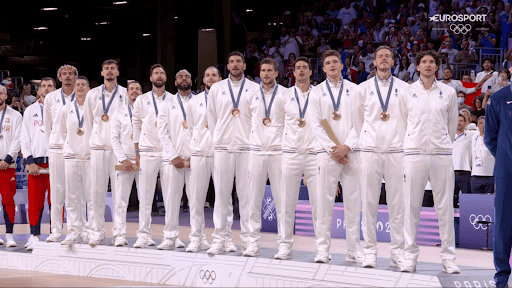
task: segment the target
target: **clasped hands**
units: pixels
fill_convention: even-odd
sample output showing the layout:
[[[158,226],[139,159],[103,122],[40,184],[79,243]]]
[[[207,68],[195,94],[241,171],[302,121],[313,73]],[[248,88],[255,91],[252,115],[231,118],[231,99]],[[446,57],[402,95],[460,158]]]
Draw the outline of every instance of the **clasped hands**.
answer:
[[[337,146],[333,146],[330,148],[334,149],[331,154],[332,157],[339,163],[343,165],[349,164],[350,162],[348,154],[351,150],[349,146],[345,145],[335,145]]]

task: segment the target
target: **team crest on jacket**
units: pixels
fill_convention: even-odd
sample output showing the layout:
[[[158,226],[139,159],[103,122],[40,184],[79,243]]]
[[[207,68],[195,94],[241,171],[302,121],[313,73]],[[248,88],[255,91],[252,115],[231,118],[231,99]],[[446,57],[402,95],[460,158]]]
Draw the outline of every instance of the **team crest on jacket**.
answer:
[[[200,103],[199,107],[203,107],[203,103]]]
[[[173,105],[171,109],[176,109],[176,106]]]
[[[371,90],[370,95],[374,95],[374,92],[372,91]]]
[[[125,114],[124,117],[128,117],[128,114]]]
[[[417,96],[415,93],[411,96],[414,98],[418,97]]]
[[[255,100],[259,100],[259,97],[257,95]]]
[[[151,105],[151,104],[148,100],[147,105]]]
[[[326,97],[328,95],[325,93],[323,93],[322,97]]]
[[[226,95],[226,92],[224,91],[223,90],[222,95]]]
[[[403,175],[404,179],[404,184],[406,181],[406,174]]]
[[[439,94],[439,98],[442,99],[443,98],[442,93],[442,91],[440,91]]]
[[[292,97],[290,101],[295,101],[295,98]]]
[[[37,113],[32,116],[34,117],[38,117],[38,114]]]

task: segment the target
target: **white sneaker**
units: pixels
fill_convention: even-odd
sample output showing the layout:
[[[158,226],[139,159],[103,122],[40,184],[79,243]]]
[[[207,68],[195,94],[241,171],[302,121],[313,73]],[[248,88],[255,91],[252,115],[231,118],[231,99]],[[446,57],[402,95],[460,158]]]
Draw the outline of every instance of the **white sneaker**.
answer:
[[[13,234],[11,233],[7,233],[5,234],[6,238],[6,247],[17,247],[17,243],[14,241]]]
[[[377,255],[374,253],[365,253],[364,256],[362,263],[362,267],[367,268],[375,268],[376,266]]]
[[[80,235],[80,241],[83,243],[87,243],[85,244],[89,243],[89,237],[87,232],[85,231],[83,231]]]
[[[140,236],[139,236],[136,242],[133,246],[133,248],[146,248],[149,246],[153,246],[151,245],[151,241],[154,246],[155,244],[154,242],[149,235],[142,235]]]
[[[61,245],[67,245],[80,244],[82,240],[81,237],[80,233],[76,232],[71,232],[73,233],[68,233],[66,237],[61,243]]]
[[[405,260],[405,259],[402,254],[392,254],[390,260],[390,266],[393,267],[401,267],[401,265]]]
[[[105,236],[102,235],[98,233],[93,233],[95,234],[90,233],[92,234],[89,234],[89,245],[93,247],[94,247],[97,245],[105,245],[106,241],[105,240]]]
[[[348,250],[346,256],[346,262],[355,262],[360,263],[362,262],[364,258],[364,254],[362,252],[358,251]]]
[[[175,242],[174,246],[175,244],[175,248],[185,248],[185,244],[178,238],[176,238]]]
[[[460,269],[458,267],[454,262],[455,261],[450,259],[446,259],[442,261],[442,271],[450,274],[459,273],[460,273]]]
[[[200,244],[200,248],[198,249],[202,250],[206,250],[210,248],[211,246],[210,242],[209,244],[208,242],[204,237],[202,240],[201,238]]]
[[[118,236],[116,238],[115,237],[114,246],[119,247],[125,246],[128,245],[128,241],[126,240],[125,236]]]
[[[242,249],[242,254],[244,253],[248,246],[248,243],[250,242],[244,241],[242,243],[241,251]]]
[[[237,250],[237,248],[231,240],[226,240],[224,244],[224,248],[226,252],[236,252]]]
[[[278,253],[274,255],[274,259],[286,260],[292,258],[292,252],[291,245],[282,243],[279,245],[278,252]]]
[[[175,248],[175,243],[176,241],[170,238],[165,238],[161,244],[157,246],[157,249],[160,250],[171,250]]]
[[[261,255],[260,250],[257,242],[253,241],[254,242],[249,242],[248,246],[244,253],[243,252],[243,256],[248,257],[256,257]]]
[[[200,249],[200,245],[201,245],[199,241],[191,241],[187,247],[186,250],[186,252],[194,252],[194,253],[199,251]]]
[[[38,237],[32,235],[33,237],[32,242],[31,240],[30,246],[29,244],[26,248],[27,251],[32,251],[40,240]]]
[[[217,255],[225,253],[224,244],[222,240],[215,239],[217,240],[214,240],[211,246],[207,251],[207,254],[213,255]]]
[[[52,233],[46,238],[46,242],[60,242],[62,241],[61,236],[62,238],[62,233]]]
[[[0,245],[3,245],[4,244],[4,240],[0,238]]]
[[[412,259],[404,259],[404,260],[401,266],[400,267],[400,271],[403,272],[414,272],[416,269],[416,264],[417,264],[416,260]]]
[[[35,237],[34,235],[30,235],[29,239],[28,240],[24,246],[24,248],[28,248],[26,247],[30,246],[31,242],[33,241]]]
[[[316,254],[314,261],[316,263],[327,263],[329,260],[329,253],[327,251],[323,250],[318,250],[317,249]]]

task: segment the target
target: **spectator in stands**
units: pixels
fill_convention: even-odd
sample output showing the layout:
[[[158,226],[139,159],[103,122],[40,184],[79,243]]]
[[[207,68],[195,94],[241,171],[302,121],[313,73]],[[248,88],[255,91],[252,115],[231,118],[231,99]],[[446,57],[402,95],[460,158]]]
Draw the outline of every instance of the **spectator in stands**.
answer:
[[[303,47],[303,51],[302,55],[304,55],[308,57],[312,57],[316,56],[317,53],[318,39],[312,34],[311,29],[304,31],[303,39],[303,43],[304,43]]]
[[[414,17],[414,19],[416,23],[411,27],[411,31],[413,35],[416,35],[421,27],[421,29],[427,29],[428,20],[426,17],[424,12],[420,11],[420,13],[416,14]]]
[[[452,69],[448,66],[449,67],[445,67],[443,73],[442,72],[443,78],[442,82],[447,85],[455,89],[457,93],[458,92],[461,91],[465,94],[470,94],[476,92],[476,88],[468,88],[464,87],[461,81],[455,80],[452,79],[453,74],[452,73]]]
[[[472,122],[471,110],[472,112],[473,108],[470,107],[469,109],[462,109],[460,112],[460,114],[464,116],[465,120],[465,130],[477,130],[476,124],[475,126]]]
[[[454,63],[455,57],[456,55],[459,51],[458,50],[453,48],[453,40],[449,37],[444,40],[442,47],[444,46],[445,47],[441,49],[440,48],[439,53],[447,53],[448,55],[448,59],[449,63]]]
[[[458,112],[461,113],[461,110],[466,109],[466,110],[471,109],[471,107],[465,103],[466,94],[462,91],[458,91],[457,94]]]
[[[329,21],[335,23],[338,16],[339,12],[340,11],[336,10],[336,3],[334,2],[330,2],[329,4],[329,8],[325,13],[329,15]]]
[[[17,111],[21,114],[23,115],[25,108],[26,108],[20,100],[16,98],[13,98],[11,106],[11,108]],[[12,93],[14,92],[10,92],[8,93]]]
[[[323,37],[326,41],[326,43],[331,43],[334,38],[335,36],[336,38],[336,29],[335,24],[329,21],[329,15],[330,14],[326,13],[324,15],[324,21],[322,25],[321,23],[321,31],[322,39]]]
[[[472,78],[468,75],[466,74],[465,73],[462,77],[461,81],[466,82],[472,82],[471,79]]]
[[[284,76],[281,82],[281,84],[282,86],[287,88],[290,87],[289,83],[289,81],[290,83],[289,78],[285,77]]]
[[[375,28],[373,32],[373,40],[377,45],[377,43],[379,44],[384,43],[385,39],[385,35],[387,31],[382,29],[382,24],[381,22],[377,22],[375,25]]]
[[[27,83],[28,84],[24,84],[22,89],[20,92],[20,100],[25,107],[27,107],[34,103],[36,100],[36,96],[35,98],[32,94],[32,89],[31,85]]]
[[[475,97],[473,101],[474,113],[476,117],[476,119],[478,119],[482,116],[485,116],[485,109],[483,106],[483,96],[477,96],[479,97]]]
[[[500,43],[500,47],[505,50],[507,50],[508,42],[508,35],[510,31],[512,26],[511,22],[512,22],[511,14],[512,8],[512,4],[508,3],[505,6],[505,10],[498,14],[499,19],[498,22],[500,25],[501,36]],[[496,28],[495,31],[497,31]]]
[[[317,18],[311,18],[311,29],[313,36],[317,37],[317,39],[320,35],[320,27],[319,22],[315,19]]]
[[[338,52],[340,52],[340,54],[343,54],[343,50],[352,48],[355,40],[355,36],[349,28],[350,27],[346,26],[340,29],[337,39],[342,43],[340,47],[338,48]]]
[[[364,32],[368,32],[371,27],[374,27],[375,23],[375,21],[371,16],[368,10],[363,10],[363,18],[358,21],[356,25],[357,32],[359,33]]]
[[[369,75],[369,74],[366,70],[365,66],[366,66],[364,62],[360,61],[358,65],[357,82],[357,84],[359,84],[367,80]]]
[[[477,85],[477,89],[481,89],[481,93],[485,93],[488,89],[492,89],[493,84],[497,81],[498,76],[498,72],[493,69],[493,64],[494,64],[492,59],[487,57],[482,60],[482,67],[483,71],[479,72],[476,76],[476,78],[475,82],[480,83]]]
[[[343,78],[348,80],[354,83],[357,83],[357,70],[353,67],[351,65],[351,61],[349,57],[346,57],[345,60],[344,66],[342,70],[342,74]]]
[[[372,64],[370,66],[370,73],[368,77],[368,79],[369,79],[375,76],[377,71],[377,67]]]
[[[395,49],[398,47],[399,39],[398,30],[393,26],[391,27],[390,28],[390,33],[386,38],[386,42],[387,46],[392,47],[390,48]]]
[[[461,44],[461,50],[455,54],[455,56],[454,63],[465,64],[472,64],[476,62],[477,57],[475,53],[474,52],[470,52],[469,47],[469,41],[465,40],[463,40]],[[459,70],[460,69],[467,69],[471,67],[470,65],[458,65]]]
[[[495,158],[484,144],[484,136],[485,116],[480,116],[478,119],[478,125],[479,133],[475,133],[472,138],[472,162],[471,185],[471,193],[486,193],[490,194],[494,193],[494,180],[493,173],[495,162]]]
[[[406,81],[414,74],[414,67],[411,63],[409,58],[407,57],[402,57],[402,58],[400,62],[399,68],[395,70],[395,76],[401,80]]]
[[[496,48],[496,36],[494,33],[490,33],[489,30],[483,30],[483,32],[478,35],[478,41],[476,45],[479,47],[490,48]],[[494,54],[498,53],[497,51],[490,49],[482,49],[481,53],[484,54]]]
[[[288,60],[285,66],[285,77],[289,79],[289,86],[286,87],[294,86],[295,84],[295,77],[293,74],[295,66],[296,55],[294,53],[290,53],[288,59]]]
[[[284,47],[281,46],[281,41],[279,40],[275,40],[275,45],[269,49],[269,53],[268,57],[273,58],[276,62],[278,65],[279,76],[281,79],[284,75],[284,69],[285,67],[283,59],[285,51]]]
[[[465,129],[468,119],[460,113],[458,120],[456,135],[453,144],[453,165],[455,173],[454,207],[458,207],[459,190],[463,193],[471,193],[470,183],[471,179],[471,141],[473,133],[466,130]]]
[[[511,84],[511,83],[510,79],[511,75],[510,71],[508,69],[504,69],[500,72],[498,80],[494,84],[492,87],[492,93],[493,93]],[[486,101],[483,102],[486,103]]]
[[[485,7],[481,7],[481,11],[479,14],[487,15],[486,19],[482,24],[482,28],[486,28],[493,32],[494,33],[496,33],[500,31],[500,23],[498,19],[495,15],[494,11],[486,12],[487,8]],[[508,22],[508,17],[507,20]]]
[[[245,56],[246,68],[245,73],[246,77],[248,75],[253,77],[254,78],[256,74],[255,72],[256,70],[257,64],[259,61],[257,57],[254,57],[253,53],[252,48],[248,47],[244,56]]]
[[[345,0],[343,8],[339,10],[339,12],[337,16],[337,19],[339,19],[340,26],[343,27],[348,25],[349,26],[353,26],[357,19],[357,14],[354,8],[350,6],[351,2],[349,0]]]
[[[322,37],[320,40],[320,45],[317,49],[317,58],[321,58],[324,52],[330,50],[331,50],[331,48],[327,43],[326,39]]]
[[[282,27],[284,28],[281,28],[281,45],[283,45],[285,50],[284,55],[284,59],[288,59],[290,53],[294,53],[296,56],[299,55],[299,50],[298,37],[295,32],[295,29],[291,29],[291,35],[289,35],[287,31],[288,31],[286,27]]]
[[[374,49],[373,44],[369,43],[366,45],[366,49],[365,53],[362,54],[366,56],[361,56],[359,57],[359,61],[364,63],[366,71],[369,72],[370,70],[370,64],[372,64],[374,60]]]

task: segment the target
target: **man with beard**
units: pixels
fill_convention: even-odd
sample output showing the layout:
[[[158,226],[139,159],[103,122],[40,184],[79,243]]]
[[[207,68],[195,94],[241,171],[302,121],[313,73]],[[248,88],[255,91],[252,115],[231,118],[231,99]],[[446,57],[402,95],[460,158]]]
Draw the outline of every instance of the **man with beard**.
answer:
[[[2,197],[2,202],[4,213],[4,218],[6,225],[6,247],[16,247],[17,245],[13,237],[13,230],[15,219],[15,205],[14,196],[16,193],[16,181],[15,168],[10,168],[11,164],[15,163],[20,147],[20,139],[22,124],[22,115],[8,106],[5,102],[7,99],[7,91],[5,86],[0,85],[0,160],[0,187],[0,194]],[[0,245],[4,245],[4,241],[0,239]]]
[[[94,206],[90,159],[90,138],[92,134],[92,122],[88,121],[84,121],[84,105],[87,93],[90,91],[89,82],[84,76],[79,76],[75,83],[76,100],[66,104],[60,111],[59,116],[58,129],[65,139],[63,154],[65,161],[66,187],[66,199],[67,227],[68,233],[65,239],[61,243],[61,245],[67,245],[78,244],[82,242],[80,235],[82,230],[91,231],[94,223],[91,221],[93,210],[89,208]],[[86,204],[87,202],[87,211],[89,221],[85,221]]]
[[[361,205],[359,179],[359,152],[354,151],[358,144],[358,136],[356,131],[360,131],[362,123],[354,116],[359,94],[358,86],[342,78],[341,71],[343,67],[340,54],[334,50],[328,50],[322,55],[323,69],[327,76],[326,80],[313,88],[310,94],[310,120],[317,141],[316,150],[319,170],[317,175],[318,223],[317,227],[318,233],[318,239],[316,256],[314,262],[319,263],[325,263],[330,260],[329,251],[331,244],[331,228],[334,204],[339,180],[343,189],[344,210],[346,227],[347,250],[345,262],[360,262],[363,254],[359,251],[360,229],[360,209]],[[321,123],[324,118],[331,127],[337,140],[341,144],[337,146],[329,136]]]
[[[125,88],[117,84],[117,78],[119,75],[119,66],[115,60],[107,60],[103,62],[101,74],[104,78],[104,84],[90,90],[87,94],[85,102],[85,118],[92,127],[92,132],[90,140],[91,154],[92,200],[93,206],[87,208],[91,210],[89,221],[92,222],[93,231],[89,236],[89,244],[92,246],[105,244],[105,220],[104,216],[109,179],[110,178],[112,197],[116,200],[115,176],[116,174],[115,167],[117,160],[112,148],[110,135],[111,119],[119,107],[125,107],[128,103],[128,99]],[[114,210],[119,203],[113,202]],[[114,242],[117,235],[114,230]]]
[[[290,89],[283,93],[283,97],[281,102],[275,104],[281,104],[285,114],[284,125],[284,133],[282,141],[282,146],[283,152],[282,157],[280,190],[282,194],[281,199],[281,217],[278,217],[279,229],[282,243],[279,246],[278,253],[273,257],[276,259],[291,259],[292,255],[293,236],[294,228],[295,214],[301,180],[302,176],[306,179],[309,197],[312,209],[313,227],[316,232],[317,220],[317,214],[316,173],[317,169],[316,158],[314,147],[316,140],[312,130],[311,123],[307,123],[308,108],[309,104],[309,94],[311,90],[310,81],[310,77],[312,74],[309,59],[305,57],[299,57],[294,64],[294,75],[296,79],[296,85]]]
[[[57,73],[58,79],[62,83],[62,87],[46,95],[44,107],[43,120],[44,129],[48,145],[49,152],[50,194],[50,202],[53,206],[48,208],[50,208],[51,220],[51,227],[50,225],[51,235],[47,237],[46,242],[60,242],[62,237],[63,217],[63,211],[66,194],[65,185],[65,174],[61,171],[65,164],[63,155],[64,137],[57,129],[54,129],[58,122],[58,118],[60,109],[75,98],[74,87],[78,74],[77,69],[73,66],[67,64],[60,67]],[[85,232],[83,237],[86,238]]]
[[[461,91],[465,93],[466,94],[470,94],[476,92],[476,88],[467,88],[463,86],[461,81],[452,79],[452,74],[453,76],[452,70],[448,65],[445,69],[444,67],[443,79],[442,83],[443,83],[455,89],[457,93]],[[460,106],[463,102],[462,100],[462,103],[459,103]],[[464,98],[461,99],[464,100]]]
[[[260,231],[262,226],[261,219],[261,212],[267,179],[270,179],[272,195],[274,200],[278,219],[281,219],[281,197],[280,186],[282,149],[281,145],[284,125],[284,111],[282,103],[283,94],[287,89],[277,84],[276,79],[278,76],[278,64],[271,57],[261,60],[260,76],[262,80],[261,86],[253,88],[247,102],[248,109],[251,114],[250,154],[248,163],[249,169],[249,193],[250,225],[249,244],[243,255],[250,257],[260,256],[260,251],[258,243],[261,236]],[[280,234],[278,234],[277,241],[279,246],[281,242]]]
[[[115,193],[113,193],[113,202],[119,204],[115,206],[114,217],[114,236],[116,236],[114,246],[122,246],[129,245],[125,237],[126,233],[126,216],[129,198],[134,179],[137,186],[139,182],[138,171],[134,168],[135,158],[135,151],[133,137],[133,127],[132,123],[134,104],[138,96],[142,94],[142,88],[138,81],[132,81],[127,88],[127,95],[129,99],[129,104],[121,108],[116,111],[112,120],[110,134],[112,146],[117,159],[118,164],[123,166],[123,170],[117,171],[115,181]],[[140,164],[136,163],[137,167]]]
[[[374,63],[377,70],[377,75],[360,85],[359,101],[357,109],[357,118],[364,122],[360,133],[361,163],[361,170],[362,228],[365,242],[364,249],[364,257],[362,266],[368,268],[375,268],[378,250],[376,232],[378,208],[381,192],[382,180],[385,179],[386,191],[386,197],[389,214],[389,222],[391,227],[390,266],[397,267],[402,262],[403,238],[403,214],[404,208],[403,203],[402,170],[398,168],[403,166],[403,150],[402,146],[406,125],[402,118],[398,98],[402,90],[406,89],[409,85],[391,74],[391,68],[394,64],[394,55],[389,46],[381,46],[376,49]]]
[[[180,248],[177,244],[179,233],[179,218],[180,200],[183,194],[183,187],[185,184],[187,197],[192,201],[197,201],[201,199],[194,199],[190,197],[190,157],[191,153],[190,148],[190,131],[186,113],[191,96],[191,74],[186,70],[181,70],[176,74],[175,83],[178,89],[178,93],[170,97],[166,102],[162,103],[158,117],[158,133],[163,149],[163,166],[165,178],[161,178],[165,209],[166,211],[163,242],[156,248],[160,250],[168,250],[173,249],[175,245]],[[204,237],[204,245],[209,246]],[[201,198],[204,202],[205,197]]]
[[[43,127],[43,113],[45,96],[49,93],[55,90],[55,82],[52,78],[48,77],[41,80],[39,88],[39,99],[33,104],[28,107],[25,111],[21,133],[21,151],[26,162],[26,169],[28,176],[28,194],[29,210],[28,212],[31,234],[25,246],[28,251],[32,250],[40,239],[40,222],[44,207],[46,192],[48,190],[48,206],[51,206],[50,197],[50,183],[48,174],[40,174],[39,169],[48,169],[48,152],[46,138]]]
[[[167,176],[162,157],[162,145],[158,135],[157,122],[159,111],[165,102],[169,100],[173,95],[165,90],[165,84],[167,79],[166,72],[162,65],[158,64],[154,64],[150,69],[150,80],[153,84],[152,90],[140,96],[134,105],[133,116],[133,122],[134,142],[136,163],[140,163],[139,176],[139,229],[137,232],[137,240],[133,247],[136,248],[145,248],[156,244],[151,237],[151,215],[152,203],[156,186],[157,176],[160,172],[162,191],[167,191]],[[177,237],[174,245],[184,247],[184,245]],[[166,210],[166,223],[168,223],[167,218],[170,212]],[[164,206],[168,200],[164,197]]]
[[[205,84],[205,91],[190,99],[187,111],[187,121],[189,128],[192,132],[190,144],[191,155],[190,162],[192,168],[191,170],[189,195],[190,203],[190,221],[191,231],[189,235],[190,243],[187,247],[186,252],[196,252],[210,248],[210,244],[206,240],[206,236],[203,231],[205,226],[204,209],[205,200],[214,166],[213,149],[212,141],[207,118],[208,94],[212,85],[221,80],[217,68],[210,66],[205,70],[203,80]]]
[[[214,240],[211,247],[206,253],[211,254],[220,254],[226,252],[236,252],[236,247],[233,243],[233,234],[231,230],[232,222],[230,218],[232,207],[231,193],[233,188],[233,178],[236,177],[236,189],[239,200],[242,252],[244,252],[249,241],[249,197],[248,172],[250,121],[251,115],[248,109],[247,102],[250,95],[249,91],[259,85],[245,78],[243,72],[246,67],[243,54],[236,51],[229,54],[227,67],[230,72],[229,77],[212,85],[209,95],[208,116],[209,129],[212,134],[214,153],[214,164],[213,179],[215,187],[215,194],[214,221],[215,229],[213,235]]]

